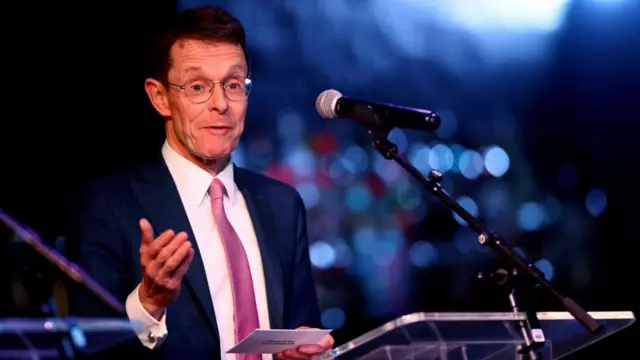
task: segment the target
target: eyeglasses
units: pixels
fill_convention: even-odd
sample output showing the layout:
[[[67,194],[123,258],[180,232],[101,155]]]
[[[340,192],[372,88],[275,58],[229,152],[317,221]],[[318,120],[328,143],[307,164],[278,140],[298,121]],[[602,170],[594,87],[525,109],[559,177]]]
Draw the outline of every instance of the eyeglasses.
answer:
[[[215,85],[221,85],[225,95],[229,100],[236,101],[241,101],[247,99],[251,91],[252,85],[252,79],[248,76],[246,77],[236,78],[217,83],[207,79],[199,79],[187,81],[185,84],[181,85],[169,83],[169,85],[177,87],[185,92],[186,97],[194,104],[198,104],[206,102],[211,98],[213,91]]]

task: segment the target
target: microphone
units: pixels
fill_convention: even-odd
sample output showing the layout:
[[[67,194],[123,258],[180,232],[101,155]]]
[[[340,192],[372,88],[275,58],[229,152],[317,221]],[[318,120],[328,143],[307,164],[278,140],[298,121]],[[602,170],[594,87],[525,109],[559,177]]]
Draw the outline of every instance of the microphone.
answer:
[[[320,116],[326,119],[349,118],[353,119],[372,130],[371,126],[377,129],[381,127],[386,131],[396,128],[418,130],[432,132],[436,131],[440,125],[440,117],[432,111],[379,103],[345,97],[338,90],[330,89],[322,92],[317,98],[315,104],[316,109]],[[376,116],[366,116],[367,111],[362,109],[370,108],[369,112]]]

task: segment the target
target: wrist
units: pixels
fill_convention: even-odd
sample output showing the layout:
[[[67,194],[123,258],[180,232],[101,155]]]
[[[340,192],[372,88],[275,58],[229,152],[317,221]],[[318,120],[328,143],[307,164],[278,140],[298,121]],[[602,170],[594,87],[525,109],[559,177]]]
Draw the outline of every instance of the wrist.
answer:
[[[142,306],[147,313],[156,320],[158,321],[161,319],[165,309],[161,307],[156,305],[151,301],[147,300],[143,295],[139,293],[139,300]]]
[[[159,322],[162,317],[164,313],[164,309],[160,307],[153,305],[142,303],[142,305],[145,310],[152,317]]]

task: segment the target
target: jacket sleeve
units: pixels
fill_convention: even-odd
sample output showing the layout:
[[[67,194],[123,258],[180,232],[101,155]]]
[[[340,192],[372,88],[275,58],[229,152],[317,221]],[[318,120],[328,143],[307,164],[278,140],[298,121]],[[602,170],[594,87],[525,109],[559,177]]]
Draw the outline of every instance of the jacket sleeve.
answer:
[[[128,297],[136,287],[129,269],[132,265],[125,244],[126,240],[121,232],[112,206],[108,202],[107,193],[102,186],[91,184],[78,193],[74,202],[71,225],[68,236],[69,256],[88,276],[117,299],[122,306],[122,312],[112,309],[89,292],[73,283],[68,286],[70,315],[82,318],[117,318],[125,321],[129,320],[124,305]],[[98,352],[95,358],[114,358],[118,356],[149,358],[151,351],[144,347],[134,331],[129,331],[125,333],[88,335],[86,353]]]

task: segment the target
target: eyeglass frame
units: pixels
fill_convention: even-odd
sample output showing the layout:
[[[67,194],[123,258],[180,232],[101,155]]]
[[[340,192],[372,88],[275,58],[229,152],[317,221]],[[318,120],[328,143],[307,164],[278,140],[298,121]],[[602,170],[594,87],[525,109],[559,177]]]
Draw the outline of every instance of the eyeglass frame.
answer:
[[[206,102],[210,100],[213,93],[213,90],[216,85],[222,85],[223,93],[228,100],[233,101],[241,101],[248,98],[252,90],[253,80],[250,72],[244,77],[245,87],[245,99],[231,99],[226,92],[225,82],[214,82],[208,79],[204,79],[211,82],[211,89],[207,98],[203,101],[195,102],[187,95],[186,90],[186,85],[191,82],[195,81],[197,80],[189,80],[181,85],[169,82],[167,82],[168,85],[176,87],[180,89],[184,94],[189,101],[195,104],[201,104]],[[247,79],[249,82],[249,86],[247,86]]]

